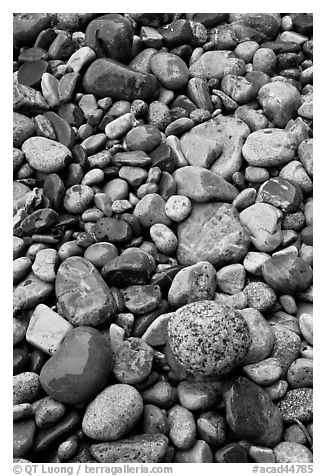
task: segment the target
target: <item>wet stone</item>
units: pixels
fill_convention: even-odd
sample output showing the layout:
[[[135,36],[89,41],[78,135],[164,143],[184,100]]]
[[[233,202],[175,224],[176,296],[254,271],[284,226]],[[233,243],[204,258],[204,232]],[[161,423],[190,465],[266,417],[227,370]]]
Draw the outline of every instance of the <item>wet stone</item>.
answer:
[[[160,304],[161,300],[161,291],[159,285],[136,285],[134,286],[130,286],[123,289],[122,292],[124,303],[127,309],[131,312],[135,314],[143,314],[151,311],[155,309]]]
[[[113,372],[118,381],[121,383],[133,385],[143,381],[148,377],[152,369],[153,351],[149,345],[141,339],[133,337],[124,341],[117,350],[114,357]]]

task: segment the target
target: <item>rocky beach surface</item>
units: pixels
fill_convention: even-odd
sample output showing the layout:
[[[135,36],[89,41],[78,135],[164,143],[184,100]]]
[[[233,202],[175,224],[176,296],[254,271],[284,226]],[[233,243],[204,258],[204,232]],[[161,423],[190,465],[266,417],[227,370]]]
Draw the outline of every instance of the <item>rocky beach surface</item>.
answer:
[[[16,13],[13,17],[13,451],[14,462],[79,463],[312,463],[313,457],[313,18],[311,13],[56,13]]]

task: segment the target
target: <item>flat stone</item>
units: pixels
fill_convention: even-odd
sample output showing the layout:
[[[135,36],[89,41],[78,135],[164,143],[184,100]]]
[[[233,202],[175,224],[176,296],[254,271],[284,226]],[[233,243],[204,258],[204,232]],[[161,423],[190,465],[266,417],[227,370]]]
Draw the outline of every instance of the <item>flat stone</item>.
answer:
[[[129,150],[134,151],[143,151],[149,153],[153,151],[160,143],[162,139],[161,134],[159,130],[155,125],[147,124],[135,127],[127,133],[125,140]]]
[[[286,131],[282,129],[272,128],[257,130],[249,135],[242,149],[244,159],[252,166],[267,167],[277,166],[286,164],[294,158],[297,148],[297,144],[291,135]]]
[[[96,397],[87,407],[83,418],[82,427],[84,433],[90,438],[100,441],[111,441],[118,440],[131,430],[140,418],[143,408],[143,403],[139,393],[134,387],[124,384],[115,384],[105,388],[101,393],[99,393]]]
[[[59,171],[66,167],[71,162],[72,158],[71,153],[67,147],[53,140],[42,137],[32,137],[25,141],[22,147],[22,151],[24,152],[26,159],[30,166],[36,170],[42,172],[50,173]]]
[[[96,238],[100,241],[107,241],[113,243],[124,243],[129,241],[132,235],[132,231],[129,225],[126,221],[113,218],[104,217],[97,220],[95,228],[95,234]]]
[[[239,312],[229,307],[218,304],[212,301],[203,301],[185,305],[177,310],[168,325],[168,339],[171,350],[177,360],[185,370],[194,375],[203,376],[212,376],[225,375],[242,363],[249,349],[251,341],[248,327],[244,319]],[[229,336],[221,341],[221,336]],[[220,343],[216,347],[216,342]]]
[[[70,257],[63,262],[58,270],[55,286],[56,296],[58,301],[57,304],[63,314],[74,326],[87,325],[95,326],[104,323],[108,323],[113,317],[116,311],[116,307],[114,299],[109,289],[100,274],[90,261],[80,257]]]
[[[103,463],[128,463],[132,462],[139,463],[155,463],[162,462],[168,447],[168,439],[165,435],[159,434],[155,435],[151,434],[145,434],[143,435],[137,435],[127,439],[122,439],[117,442],[96,444],[91,446],[91,453],[98,462]]]
[[[268,394],[257,385],[244,377],[236,377],[226,388],[224,394],[224,400],[226,408],[226,418],[229,425],[236,437],[246,439],[253,443],[273,448],[282,439],[283,433],[283,425],[281,413],[277,406],[274,405]]]
[[[221,85],[221,90],[237,103],[240,105],[245,104],[255,99],[257,94],[257,89],[254,84],[244,77],[231,74],[227,74],[222,78]]]
[[[59,348],[55,353],[43,366],[40,375],[40,381],[42,386],[46,393],[57,401],[74,405],[84,403],[95,397],[104,386],[112,368],[112,352],[109,343],[98,330],[89,327],[83,326],[70,331]]]
[[[82,83],[85,90],[89,93],[91,93],[100,98],[108,97],[119,100],[119,99],[131,101],[137,99],[141,99],[145,101],[150,101],[154,96],[158,88],[158,82],[154,75],[138,72],[114,60],[107,58],[98,58],[90,65],[85,74]]]
[[[239,261],[245,256],[248,250],[250,239],[247,231],[240,221],[236,209],[230,204],[218,203],[194,204],[191,213],[183,222],[178,224],[177,229],[178,242],[177,259],[180,264],[188,265],[195,264],[199,261],[209,261],[211,264],[221,266]]]
[[[177,194],[186,196],[196,203],[218,201],[231,203],[237,195],[238,191],[234,186],[218,175],[210,171],[198,166],[189,166],[178,169],[174,174],[174,176],[177,186]]]
[[[26,333],[26,340],[32,345],[46,354],[53,355],[58,350],[67,334],[73,327],[68,321],[52,310],[47,306],[43,304],[39,304],[35,309],[30,319]]]

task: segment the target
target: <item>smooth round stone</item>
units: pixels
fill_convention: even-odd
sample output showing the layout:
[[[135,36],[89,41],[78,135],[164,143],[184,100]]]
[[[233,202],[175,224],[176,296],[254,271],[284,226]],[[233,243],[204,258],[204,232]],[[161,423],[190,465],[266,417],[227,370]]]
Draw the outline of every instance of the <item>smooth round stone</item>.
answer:
[[[251,308],[240,310],[241,314],[245,320],[250,331],[251,343],[247,354],[244,359],[244,364],[247,365],[259,362],[269,357],[272,351],[274,343],[274,334],[272,328],[263,316],[258,310]]]
[[[142,397],[144,404],[152,404],[157,406],[160,408],[169,408],[174,405],[177,401],[177,395],[176,388],[172,387],[170,383],[162,381],[159,381],[149,388],[142,392]]]
[[[29,369],[29,354],[25,348],[14,347],[13,352],[13,375],[21,374]]]
[[[147,434],[153,434],[160,433],[165,435],[169,432],[169,427],[167,417],[163,410],[154,405],[149,404],[144,406],[142,418],[142,431]]]
[[[64,405],[62,403],[58,402],[50,397],[45,397],[36,403],[38,404],[35,409],[35,421],[38,428],[43,428],[48,427],[53,425],[64,416],[66,410]]]
[[[13,318],[13,346],[17,345],[20,342],[25,338],[27,325],[26,322],[17,320],[19,319]]]
[[[100,243],[95,243],[87,248],[84,254],[84,258],[91,262],[95,267],[101,268],[108,262],[114,258],[118,256],[118,251],[114,245],[110,243],[104,242],[98,242]]]
[[[275,126],[281,128],[286,126],[287,122],[295,116],[300,105],[300,94],[295,87],[287,82],[281,81],[273,81],[261,87],[258,94],[258,99],[263,109],[266,116],[273,122]]]
[[[310,450],[306,447],[300,444],[291,442],[281,442],[273,449],[276,461],[276,463],[313,463],[313,456]]]
[[[133,337],[124,341],[119,347],[114,357],[113,372],[116,378],[120,383],[133,385],[144,381],[149,375],[152,369],[153,355],[153,350],[149,345],[140,338]]]
[[[141,225],[146,228],[149,228],[153,225],[159,223],[169,226],[171,224],[171,220],[167,216],[165,212],[165,206],[166,202],[161,196],[155,193],[151,193],[146,195],[138,202],[134,210],[134,215],[138,218]]]
[[[41,389],[40,384],[40,380],[39,375],[33,372],[23,372],[13,377],[13,405],[24,403],[28,403],[32,402],[37,398],[39,394]]]
[[[20,257],[13,261],[13,283],[15,284],[21,281],[24,276],[30,271],[32,265],[32,261],[27,257]]]
[[[65,193],[65,189],[64,184],[62,180],[59,175],[53,173],[47,175],[43,183],[43,192],[50,202],[51,207],[55,210],[59,209],[63,201]]]
[[[251,445],[248,451],[249,455],[253,460],[254,462],[259,463],[275,463],[275,457],[272,449],[264,447],[257,446]]]
[[[94,168],[85,174],[83,178],[81,183],[84,185],[89,185],[89,186],[101,183],[104,179],[105,176],[103,170],[96,168]]]
[[[267,284],[263,282],[252,282],[246,286],[243,290],[247,297],[247,303],[248,307],[256,309],[261,312],[265,312],[271,309],[275,303],[277,299],[277,297],[273,289]]]
[[[173,90],[178,90],[183,89],[186,85],[188,81],[189,76],[189,72],[186,64],[180,57],[175,55],[171,53],[157,53],[151,57],[150,62],[150,67],[152,72],[159,80],[162,85],[168,89]]]
[[[242,149],[243,156],[249,165],[261,167],[269,167],[283,165],[288,163],[294,158],[297,147],[296,143],[292,136],[286,131],[282,129],[272,128],[268,128],[252,132],[248,137]]]
[[[149,101],[154,98],[155,93],[158,89],[158,82],[155,76],[137,71],[114,60],[107,58],[98,58],[89,66],[84,76],[82,83],[84,89],[88,92],[100,98],[111,97],[112,99],[132,101],[136,99],[141,99],[145,101]]]
[[[234,379],[226,388],[224,392],[224,399],[226,410],[226,418],[229,425],[237,439],[246,439],[256,444],[273,448],[277,444],[281,441],[283,434],[283,425],[281,412],[274,404],[266,392],[259,386],[244,377],[241,376]]]
[[[189,449],[193,446],[196,436],[196,425],[194,417],[192,413],[188,410],[180,405],[175,405],[169,410],[168,414],[169,434],[169,438],[175,447],[179,449]]]
[[[291,162],[284,166],[280,172],[280,177],[287,179],[291,181],[296,185],[301,188],[302,192],[306,194],[310,193],[313,189],[313,185],[312,181],[307,173],[305,169],[300,162],[296,160],[292,160]]]
[[[305,340],[310,344],[313,345],[313,316],[307,313],[302,313],[299,317],[299,323],[300,331]]]
[[[142,435],[136,435],[126,439],[122,439],[115,442],[108,442],[97,444],[91,446],[91,453],[98,462],[103,463],[158,463],[163,461],[168,448],[169,439],[165,435],[159,434],[144,434]]]
[[[168,295],[168,300],[171,306],[177,308],[186,304],[193,302],[207,300],[213,300],[216,288],[216,272],[212,264],[208,262],[203,261],[180,270],[175,276],[171,284]]]
[[[58,447],[58,456],[61,461],[65,461],[71,459],[76,453],[78,449],[78,445],[79,443],[78,439],[76,435],[73,435],[65,441],[62,442]]]
[[[185,305],[177,310],[168,325],[168,340],[173,354],[183,368],[193,375],[202,376],[217,376],[226,374],[242,363],[249,349],[251,341],[249,329],[244,319],[239,312],[229,307],[218,304],[212,301],[202,301]],[[216,342],[220,343],[216,347]]]
[[[58,269],[55,288],[57,303],[65,318],[75,326],[86,325],[96,326],[102,323],[108,323],[113,317],[116,311],[116,306],[112,294],[99,273],[92,263],[86,259],[79,257],[70,257],[63,262]]]
[[[127,309],[131,312],[135,314],[143,314],[151,311],[158,307],[161,301],[161,288],[157,285],[135,285],[133,286],[129,286],[123,289],[122,293],[123,293],[124,304]]]
[[[126,199],[128,196],[128,183],[124,180],[120,178],[118,178],[110,181],[105,184],[103,188],[103,192],[113,201],[117,200]]]
[[[40,382],[45,392],[54,399],[61,402],[75,405],[85,403],[95,396],[104,386],[112,368],[112,352],[109,343],[98,330],[85,326],[70,330],[57,352],[43,365],[40,375]]]
[[[166,344],[166,338],[168,321],[173,315],[173,313],[164,313],[155,318],[154,315],[154,320],[147,328],[142,336],[143,340],[153,347],[164,345]]]
[[[286,423],[291,423],[296,421],[294,420],[299,420],[303,423],[311,422],[313,418],[313,388],[300,388],[298,389],[290,390],[286,393],[284,398],[278,403],[279,407],[282,414],[283,421]]]
[[[13,114],[13,146],[19,148],[21,147],[24,142],[35,134],[35,123],[33,119],[22,114],[15,112]]]
[[[197,203],[193,205],[191,213],[183,222],[178,224],[177,231],[178,242],[177,257],[179,264],[188,265],[194,264],[200,261],[208,261],[212,264],[221,267],[228,264],[240,261],[246,254],[248,250],[250,241],[247,229],[241,224],[235,207],[226,203],[216,202],[201,204]]]
[[[313,360],[306,358],[299,358],[294,361],[289,367],[287,373],[287,381],[292,388],[313,387]]]
[[[143,402],[139,393],[135,388],[125,384],[115,384],[105,388],[90,404],[86,409],[82,424],[83,432],[90,438],[100,441],[113,441],[119,439],[130,431],[140,418],[143,410]]]
[[[23,239],[16,236],[13,236],[13,258],[14,260],[18,258],[22,255],[25,248],[25,243]]]
[[[259,189],[256,200],[256,202],[261,202],[268,203],[276,207],[281,209],[285,213],[289,213],[294,212],[298,210],[303,199],[302,193],[300,188],[296,186],[288,180],[284,179],[280,177],[275,177],[263,183]]]
[[[161,142],[162,138],[161,134],[158,128],[154,125],[145,124],[134,128],[127,133],[125,139],[126,144],[129,150],[134,151],[140,150],[149,153],[153,151]]]
[[[191,411],[205,410],[214,406],[217,402],[219,396],[221,392],[220,386],[214,382],[209,382],[192,380],[188,380],[188,379],[183,381],[178,385],[177,390],[179,401],[181,405]]]
[[[191,201],[188,197],[181,195],[171,195],[167,201],[165,207],[165,212],[168,217],[174,222],[180,223],[185,220],[190,213],[192,205],[191,206]]]
[[[285,255],[283,256],[275,256],[265,262],[262,267],[263,276],[265,280],[275,291],[289,294],[294,294],[301,291],[304,291],[308,288],[312,281],[312,268],[300,258],[289,255]]]
[[[273,401],[279,400],[284,397],[287,391],[288,387],[288,382],[285,380],[279,380],[274,383],[270,385],[265,387],[265,390]]]
[[[98,241],[108,241],[114,243],[124,243],[129,241],[132,235],[132,231],[129,225],[126,221],[113,218],[109,218],[105,217],[100,219],[96,222],[95,231],[95,235]]]
[[[160,131],[165,129],[171,121],[171,114],[169,108],[166,103],[163,102],[162,98],[159,97],[160,100],[154,101],[149,105],[148,112],[148,120],[149,124],[157,127]]]
[[[13,295],[13,306],[14,312],[21,310],[26,310],[30,309],[34,307],[38,304],[45,301],[52,293],[53,289],[53,284],[41,280],[32,272],[30,272],[23,281],[21,281],[15,289]]]
[[[298,156],[302,164],[306,170],[309,176],[312,177],[313,175],[313,138],[308,138],[301,142],[298,148]]]
[[[136,188],[137,188],[144,183],[147,178],[148,174],[147,175],[147,171],[140,167],[128,166],[122,166],[119,171],[119,177],[124,180],[128,182],[128,184]]]
[[[72,160],[72,155],[70,151],[66,146],[55,141],[44,137],[32,137],[27,139],[22,146],[22,150],[25,155],[27,161],[31,167],[40,172],[50,173],[59,171],[65,168]]]
[[[35,423],[33,419],[25,419],[13,423],[13,454],[14,458],[20,458],[24,456],[28,456],[33,446],[36,427]]]
[[[242,264],[237,263],[226,266],[222,268],[216,273],[216,277],[218,289],[224,293],[232,295],[242,291],[245,284],[246,272]]]
[[[93,190],[87,185],[74,185],[67,189],[65,194],[64,201],[64,206],[67,212],[75,214],[83,213],[89,206],[93,200],[94,196]]]
[[[277,381],[280,377],[282,372],[282,367],[278,360],[274,358],[270,358],[253,364],[247,365],[243,367],[243,374],[249,378],[257,384],[263,386],[272,384]]]
[[[169,255],[173,254],[175,252],[178,245],[177,237],[170,228],[163,224],[158,223],[153,225],[150,229],[150,235],[158,251],[164,254]]]
[[[213,463],[213,457],[212,452],[209,446],[205,441],[201,440],[196,440],[194,444],[191,449],[185,450],[177,450],[174,457],[173,462],[178,463]]]
[[[270,356],[277,358],[280,362],[282,366],[282,377],[284,377],[290,365],[293,361],[299,357],[301,342],[300,337],[294,332],[281,324],[275,324],[271,327],[274,334],[274,346],[272,352]]]

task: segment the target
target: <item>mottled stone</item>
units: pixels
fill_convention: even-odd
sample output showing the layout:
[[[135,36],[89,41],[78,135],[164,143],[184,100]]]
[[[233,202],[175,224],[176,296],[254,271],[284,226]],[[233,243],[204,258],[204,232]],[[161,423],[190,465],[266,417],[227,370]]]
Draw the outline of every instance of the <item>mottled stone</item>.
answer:
[[[276,463],[305,463],[305,464],[313,462],[313,456],[311,452],[308,448],[303,445],[297,443],[289,442],[281,442],[273,449],[276,461]]]
[[[25,141],[22,147],[23,152],[29,165],[38,171],[48,173],[60,171],[64,168],[71,162],[72,158],[71,152],[67,147],[60,143],[44,137],[31,137]]]
[[[266,282],[276,291],[283,293],[294,294],[307,289],[311,283],[313,275],[311,267],[300,258],[289,255],[284,255],[282,256],[275,256],[265,262],[262,267],[263,276]]]
[[[143,381],[148,377],[152,369],[153,355],[153,350],[144,340],[136,337],[131,337],[123,342],[118,348],[114,357],[113,372],[117,380],[121,383],[133,385]]]
[[[294,332],[286,327],[280,324],[274,324],[272,327],[271,325],[274,336],[274,346],[272,352],[270,356],[276,358],[280,361],[282,368],[282,377],[284,377],[290,365],[294,360],[298,358],[300,350],[301,345],[301,341],[299,336]]]
[[[313,418],[313,388],[300,388],[298,389],[290,390],[286,393],[284,398],[278,403],[282,416],[284,423],[293,423],[296,419],[304,423],[311,422]]]
[[[250,332],[251,342],[248,352],[244,360],[245,365],[256,363],[269,357],[272,351],[274,343],[274,336],[273,329],[258,310],[251,308],[240,310],[240,312],[246,322]]]

